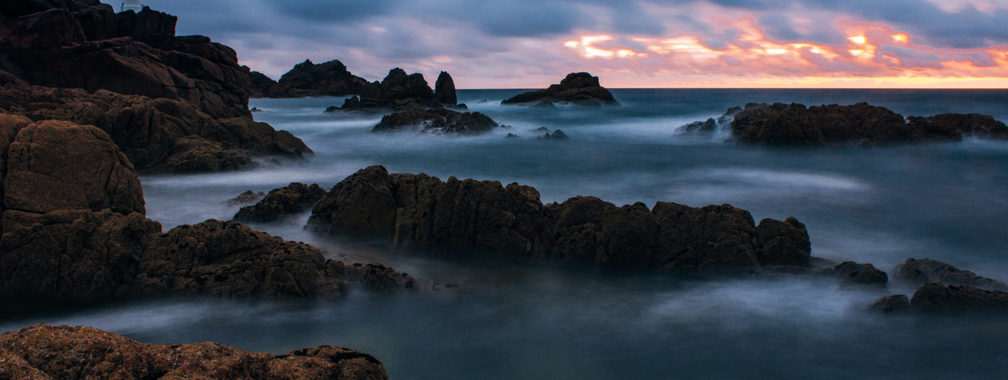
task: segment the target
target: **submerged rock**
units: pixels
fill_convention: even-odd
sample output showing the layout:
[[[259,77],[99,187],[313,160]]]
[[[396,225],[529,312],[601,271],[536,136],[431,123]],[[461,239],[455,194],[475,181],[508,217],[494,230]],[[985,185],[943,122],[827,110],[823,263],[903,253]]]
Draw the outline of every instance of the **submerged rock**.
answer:
[[[935,260],[927,259],[915,259],[911,258],[896,267],[895,278],[916,284],[939,282],[950,285],[966,285],[989,290],[1008,290],[1008,286],[1003,282],[977,275],[970,271],[961,269],[949,264]]]
[[[316,184],[308,185],[295,182],[285,187],[272,190],[259,202],[251,206],[244,207],[237,212],[233,219],[239,221],[269,222],[274,221],[286,216],[308,210],[311,206],[325,195],[326,191]]]
[[[330,96],[339,96],[359,93],[369,82],[350,73],[344,64],[338,60],[334,60],[319,64],[314,64],[309,59],[296,65],[271,86],[265,96],[276,98],[311,97]],[[256,83],[269,84],[260,77]]]
[[[559,84],[554,84],[543,90],[539,90],[523,93],[502,101],[503,105],[515,105],[520,104],[550,106],[556,103],[562,103],[586,106],[618,105],[618,103],[609,91],[600,85],[599,78],[585,72],[569,73]]]
[[[1001,139],[1008,139],[1008,127],[989,116],[974,114],[945,114],[924,118],[911,116],[908,122],[900,115],[886,108],[860,103],[846,106],[836,105],[826,105],[809,107],[799,104],[751,105],[735,115],[732,124],[732,135],[739,142],[750,144],[805,146],[818,146],[834,144],[883,145],[940,141],[960,141],[964,135]]]
[[[381,362],[372,356],[351,349],[329,346],[301,349],[278,355],[248,352],[217,343],[176,344],[166,345],[146,344],[108,332],[89,327],[53,326],[41,324],[0,335],[0,375],[10,378],[55,379],[118,378],[152,379],[156,378],[277,379],[388,379],[387,374]]]
[[[825,271],[825,274],[833,275],[845,283],[849,284],[875,286],[885,286],[888,281],[888,277],[886,273],[877,269],[870,263],[860,264],[851,261],[847,261]]]
[[[542,138],[548,140],[564,140],[568,139],[568,137],[562,130],[558,129],[552,132],[553,133],[548,132],[543,135]]]
[[[497,123],[487,116],[479,112],[463,113],[441,108],[422,111],[403,111],[384,116],[380,122],[373,128],[371,132],[395,132],[411,130],[427,133],[457,135],[475,135],[487,133],[499,127]]]
[[[678,132],[683,133],[710,133],[715,132],[718,128],[718,123],[713,118],[709,118],[705,121],[697,121],[683,126],[677,129]]]
[[[389,174],[383,167],[373,166],[359,171],[338,184],[315,205],[306,229],[333,234],[387,238],[402,247],[444,254],[473,254],[477,252],[519,259],[538,258],[610,268],[627,268],[639,270],[716,272],[744,270],[762,265],[761,258],[768,258],[767,264],[777,264],[779,256],[798,262],[795,251],[806,247],[803,255],[808,256],[808,237],[800,223],[783,222],[790,228],[778,236],[767,235],[769,241],[763,242],[751,215],[746,211],[726,205],[697,208],[659,201],[652,210],[640,203],[620,207],[593,197],[574,197],[560,204],[543,205],[535,188],[515,184],[502,186],[499,182],[449,179],[445,181],[422,174]],[[784,253],[763,252],[767,249],[788,251]]]
[[[869,311],[884,314],[903,314],[911,311],[911,305],[907,296],[903,295],[893,295],[889,296],[885,296],[880,298],[871,304],[868,308]]]
[[[915,311],[930,313],[1008,313],[1008,292],[984,290],[966,285],[947,285],[940,283],[927,283],[919,288],[914,294],[910,302]]]

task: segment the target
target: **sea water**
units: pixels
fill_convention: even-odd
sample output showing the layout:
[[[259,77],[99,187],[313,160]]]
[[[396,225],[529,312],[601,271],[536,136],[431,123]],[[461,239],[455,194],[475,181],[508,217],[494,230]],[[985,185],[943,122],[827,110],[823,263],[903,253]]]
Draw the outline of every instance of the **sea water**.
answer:
[[[862,309],[883,294],[912,294],[914,287],[893,280],[887,289],[845,287],[831,279],[798,277],[765,279],[733,278],[698,281],[659,275],[629,275],[513,263],[449,260],[400,253],[383,244],[316,235],[303,230],[308,213],[253,227],[287,239],[309,242],[337,260],[384,263],[418,278],[422,291],[389,296],[355,292],[343,300],[281,302],[265,300],[174,299],[99,305],[85,310],[55,311],[0,320],[0,332],[40,322],[94,326],[151,343],[217,341],[249,350],[277,353],[325,343],[353,348],[378,356],[393,378],[674,378],[678,377],[773,378],[914,378],[999,377],[1008,372],[1008,321],[987,317],[885,317],[867,313]],[[934,258],[1003,281],[1008,279],[1008,143],[969,138],[962,142],[892,147],[773,148],[733,144],[725,130],[707,136],[677,132],[683,124],[718,116],[730,107],[753,102],[797,102],[809,105],[869,102],[905,115],[924,116],[947,112],[979,112],[1008,121],[1008,91],[663,89],[659,90],[613,90],[620,107],[503,107],[499,103],[519,90],[460,90],[459,101],[509,127],[482,136],[462,137],[408,133],[371,134],[380,115],[324,113],[325,107],[342,104],[342,98],[252,99],[256,119],[299,136],[317,153],[305,162],[280,164],[264,159],[256,169],[236,172],[188,175],[142,175],[149,217],[169,228],[210,219],[229,219],[238,209],[225,201],[246,190],[265,191],[297,181],[330,187],[362,167],[380,163],[391,171],[514,182],[537,187],[544,202],[560,202],[577,195],[593,195],[614,203],[671,201],[692,206],[727,203],[750,211],[755,219],[796,217],[808,226],[813,255],[837,261],[869,262],[888,272],[907,258]],[[539,127],[564,130],[567,140],[540,139]]]

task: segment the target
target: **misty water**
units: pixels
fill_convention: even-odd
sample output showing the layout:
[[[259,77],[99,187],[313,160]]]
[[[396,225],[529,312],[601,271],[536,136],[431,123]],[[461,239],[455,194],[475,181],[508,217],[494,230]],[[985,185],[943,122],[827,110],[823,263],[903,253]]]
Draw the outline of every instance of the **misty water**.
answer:
[[[99,305],[84,310],[56,311],[0,321],[0,332],[40,322],[94,326],[151,343],[217,341],[244,349],[276,353],[323,344],[350,347],[378,356],[393,378],[660,378],[683,377],[772,378],[919,378],[996,377],[1008,372],[1008,322],[1000,318],[884,317],[862,311],[873,300],[885,294],[912,294],[915,287],[892,281],[887,289],[845,287],[831,279],[802,277],[730,278],[699,281],[658,275],[632,275],[517,263],[450,260],[401,253],[380,242],[364,242],[314,235],[303,230],[307,213],[254,227],[284,238],[312,243],[334,259],[384,263],[420,279],[422,291],[389,296],[357,292],[342,300],[284,302],[264,300],[174,299]],[[142,176],[149,217],[169,228],[213,218],[228,220],[238,209],[225,201],[246,190],[265,191],[297,181],[330,187],[360,168],[379,163],[392,171],[516,182],[537,187],[544,202],[559,202],[576,195],[594,195],[614,203],[670,201],[695,206],[727,203],[750,211],[755,219],[796,217],[808,226],[814,257],[869,262],[886,271],[908,258],[934,258],[1003,281],[1008,280],[1008,143],[971,139],[962,142],[896,147],[765,148],[725,143],[726,131],[710,136],[682,135],[675,130],[684,124],[720,115],[726,108],[751,102],[852,103],[863,101],[887,107],[906,116],[954,112],[980,112],[1008,121],[1008,91],[804,90],[614,90],[621,107],[556,109],[500,106],[498,102],[519,90],[462,90],[459,101],[511,128],[476,137],[369,133],[381,116],[321,112],[342,98],[252,99],[256,119],[299,135],[316,153],[308,162],[279,165],[265,159],[256,170],[215,174]],[[570,139],[559,141],[539,139],[535,128],[562,129]]]

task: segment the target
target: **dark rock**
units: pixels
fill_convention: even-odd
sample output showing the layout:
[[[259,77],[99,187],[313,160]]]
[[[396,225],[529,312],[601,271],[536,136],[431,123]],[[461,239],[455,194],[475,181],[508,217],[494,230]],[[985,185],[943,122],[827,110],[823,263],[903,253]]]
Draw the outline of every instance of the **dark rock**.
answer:
[[[983,290],[967,285],[945,285],[941,283],[928,283],[918,288],[911,299],[911,304],[915,311],[930,313],[1003,313],[1008,312],[1008,292]]]
[[[229,199],[226,203],[233,206],[242,205],[249,205],[257,203],[261,199],[267,194],[261,191],[257,193],[252,190],[248,190],[234,198]]]
[[[888,277],[886,273],[877,269],[870,263],[860,264],[851,261],[847,261],[826,270],[823,274],[832,275],[840,279],[847,284],[877,286],[885,286],[888,281]]]
[[[531,132],[538,133],[549,133],[549,129],[545,127],[541,127],[531,130]]]
[[[711,133],[717,130],[718,126],[717,122],[712,118],[710,118],[705,121],[699,121],[688,124],[681,127],[676,130],[682,133]]]
[[[788,105],[778,103],[771,105],[747,105],[746,109],[736,114],[732,123],[732,135],[738,141],[749,144],[805,146],[818,146],[834,144],[883,145],[940,141],[960,141],[964,134],[990,138],[1008,138],[1008,127],[989,116],[974,114],[944,114],[926,118],[910,117],[909,123],[900,115],[885,108],[861,103],[847,106],[827,105],[809,107],[799,104]]]
[[[314,64],[309,59],[296,65],[279,79],[269,90],[267,94],[271,97],[284,98],[318,96],[339,96],[359,93],[369,82],[350,73],[344,64],[337,60],[333,60],[320,64]]]
[[[765,265],[808,266],[810,257],[811,245],[805,225],[793,217],[789,217],[783,222],[769,218],[761,220],[757,228],[758,237],[761,245],[759,261]]]
[[[484,114],[478,112],[470,113],[462,113],[442,108],[437,108],[424,111],[403,111],[384,116],[380,122],[373,128],[371,132],[394,132],[406,130],[418,130],[425,133],[457,135],[475,135],[489,132],[499,127],[497,123]]]
[[[512,133],[509,133],[504,137],[509,138],[517,138],[518,136]]]
[[[283,217],[310,209],[312,205],[324,196],[326,191],[316,184],[308,185],[301,183],[292,183],[285,187],[272,190],[259,202],[252,206],[242,207],[234,217],[234,220],[241,221],[268,222],[277,220]]]
[[[541,138],[548,140],[565,140],[569,137],[561,130],[558,129],[551,133],[547,133]]]
[[[94,125],[108,132],[137,168],[167,170],[165,159],[180,152],[175,148],[177,139],[192,135],[220,144],[222,150],[241,150],[232,156],[255,154],[300,156],[311,151],[299,141],[291,147],[297,152],[286,151],[278,142],[291,143],[292,136],[282,136],[267,124],[254,122],[247,106],[251,83],[248,69],[237,64],[237,55],[233,50],[201,36],[174,36],[176,17],[144,8],[139,14],[131,11],[115,14],[111,6],[91,1],[19,1],[7,8],[12,12],[0,21],[0,83],[0,107],[9,113],[23,114],[35,120],[55,119]],[[195,165],[207,168],[231,168],[227,165]]]
[[[951,285],[966,285],[989,290],[1008,290],[1008,286],[1003,282],[980,276],[968,270],[962,270],[952,265],[931,259],[911,259],[906,260],[903,264],[898,265],[895,272],[895,278],[919,285],[924,283],[939,282]]]
[[[264,74],[257,71],[250,71],[249,75],[250,81],[250,97],[255,98],[263,98],[270,97],[270,95],[274,90],[278,83]]]
[[[599,78],[585,72],[570,73],[558,84],[551,85],[546,90],[539,90],[523,93],[502,101],[502,104],[527,104],[551,106],[555,103],[565,103],[586,106],[616,105],[618,103],[609,91],[600,86]]]
[[[456,91],[453,79],[447,72],[442,71],[437,78],[435,85],[435,95],[438,102],[445,105],[455,105],[458,103]]]
[[[903,295],[892,295],[886,296],[880,298],[871,304],[868,308],[869,311],[885,314],[902,314],[911,311],[911,305],[907,296]]]
[[[262,110],[257,107],[252,107],[250,110],[250,112],[254,112],[252,113],[258,112],[262,112]]]
[[[782,236],[769,236],[770,242],[762,245],[753,219],[748,212],[727,205],[696,208],[659,201],[651,211],[641,203],[619,207],[594,197],[574,197],[561,204],[543,205],[535,188],[515,184],[502,186],[499,182],[449,179],[445,181],[422,174],[389,174],[383,167],[375,166],[361,170],[338,184],[315,205],[306,229],[334,234],[390,238],[400,247],[437,253],[475,255],[479,252],[517,259],[538,258],[610,268],[624,268],[640,270],[717,272],[743,270],[760,266],[760,257],[790,257],[795,253],[762,253],[761,249],[790,249],[807,245],[807,236],[796,233],[795,223],[787,222]],[[789,243],[784,240],[793,238],[803,240]]]
[[[211,172],[237,169],[249,166],[252,162],[248,152],[238,149],[227,149],[220,143],[197,136],[189,136],[175,140],[173,149],[175,153],[171,155],[165,160],[163,167],[172,172]]]
[[[125,378],[138,379],[173,378],[210,378],[233,379],[245,378],[294,379],[344,378],[361,379],[388,379],[387,374],[381,362],[370,355],[344,348],[324,346],[298,350],[279,355],[247,352],[217,343],[178,344],[164,345],[146,344],[108,332],[89,327],[53,326],[40,324],[0,335],[0,374],[20,378],[45,379]]]

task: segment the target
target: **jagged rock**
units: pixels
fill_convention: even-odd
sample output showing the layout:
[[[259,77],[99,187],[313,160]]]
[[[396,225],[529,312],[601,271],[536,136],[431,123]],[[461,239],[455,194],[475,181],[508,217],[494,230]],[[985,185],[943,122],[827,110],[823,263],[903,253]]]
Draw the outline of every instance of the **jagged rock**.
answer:
[[[442,70],[437,79],[435,85],[435,97],[438,102],[445,105],[454,105],[458,103],[455,85],[451,76],[446,72]]]
[[[371,132],[394,132],[406,130],[418,130],[425,133],[457,135],[475,135],[489,132],[500,126],[488,116],[478,112],[470,113],[462,113],[442,108],[436,108],[423,111],[406,111],[398,112],[384,116],[380,122],[373,128]]]
[[[568,137],[562,130],[558,129],[553,132],[552,133],[548,132],[542,136],[543,139],[550,140],[566,140]]]
[[[261,72],[255,71],[249,71],[250,87],[250,97],[255,98],[265,98],[270,97],[278,83]],[[255,112],[254,108],[251,112]]]
[[[1008,312],[1008,292],[983,290],[967,285],[947,285],[940,283],[927,283],[918,288],[911,299],[910,303],[915,311],[930,313],[1003,313]]]
[[[309,60],[305,60],[283,75],[267,93],[269,97],[284,98],[318,96],[339,96],[359,93],[363,87],[367,85],[367,81],[350,73],[344,64],[337,59],[320,64],[314,64]]]
[[[300,156],[311,151],[289,133],[276,132],[267,124],[254,122],[247,105],[251,83],[248,69],[238,66],[236,52],[203,36],[174,36],[176,17],[145,8],[137,14],[131,11],[115,14],[111,6],[96,2],[70,1],[54,2],[15,0],[0,19],[0,59],[0,107],[9,113],[23,114],[35,120],[55,119],[94,125],[108,132],[138,169],[172,170],[164,161],[171,155],[181,153],[175,142],[192,134],[219,145],[234,156],[254,154]],[[202,165],[207,168],[231,168],[227,165]]]
[[[306,229],[334,234],[390,238],[400,247],[444,254],[476,254],[480,252],[518,259],[538,258],[610,268],[625,268],[641,270],[713,272],[743,270],[761,265],[760,257],[790,257],[795,254],[761,253],[762,249],[790,249],[807,246],[807,235],[793,232],[799,228],[789,221],[784,234],[762,245],[755,223],[748,212],[727,205],[696,208],[659,201],[652,210],[639,203],[620,207],[593,197],[574,197],[561,204],[543,205],[535,188],[511,184],[506,187],[495,181],[458,180],[453,177],[445,181],[422,174],[389,174],[383,167],[373,166],[359,171],[338,184],[315,205]],[[793,237],[804,241],[788,243],[782,241]]]
[[[1008,290],[1008,286],[1003,282],[980,276],[968,270],[962,270],[952,265],[935,260],[927,259],[916,259],[910,258],[896,268],[894,277],[898,279],[916,284],[939,282],[951,285],[966,285],[989,290]]]
[[[304,211],[310,209],[312,205],[324,196],[326,191],[316,184],[308,185],[294,182],[285,187],[272,190],[259,202],[251,206],[244,207],[237,212],[233,219],[239,221],[269,222],[277,220],[285,216]]]
[[[709,133],[713,132],[717,130],[718,126],[717,122],[713,118],[709,118],[705,121],[697,121],[683,126],[677,129],[678,132],[683,133]]]
[[[554,84],[543,90],[539,90],[523,93],[502,101],[504,105],[525,104],[551,106],[555,103],[566,103],[587,106],[616,105],[618,103],[609,91],[600,86],[599,78],[585,72],[568,74],[559,84]]]
[[[458,106],[453,82],[450,76],[446,72],[442,72],[436,84],[441,95],[436,95],[421,74],[417,73],[407,75],[405,71],[399,68],[393,68],[381,82],[373,82],[364,86],[360,91],[359,95],[346,99],[342,107],[328,107],[326,112],[345,111],[377,111],[390,109],[400,111],[414,111],[421,112],[431,108],[454,107]]]
[[[108,332],[89,327],[53,326],[40,324],[0,335],[0,376],[11,378],[55,379],[116,378],[147,379],[204,378],[229,379],[316,379],[320,378],[347,379],[388,379],[387,374],[381,362],[370,355],[349,349],[331,346],[320,346],[277,355],[247,352],[217,343],[178,344],[164,345],[146,344]]]
[[[732,135],[738,141],[749,144],[817,146],[833,144],[883,145],[937,141],[958,141],[966,134],[992,138],[1008,138],[1008,127],[988,116],[975,114],[946,114],[925,118],[911,117],[909,123],[900,115],[885,108],[861,103],[847,106],[827,105],[809,107],[799,104],[777,104],[770,105],[747,105],[746,109],[736,114],[732,123]]]
[[[173,150],[177,151],[166,159],[163,166],[170,171],[177,172],[199,172],[233,170],[248,166],[253,162],[245,150],[223,148],[222,144],[197,136],[188,136],[175,140]]]
[[[847,284],[877,286],[885,286],[888,281],[888,277],[886,273],[877,269],[871,263],[860,264],[850,261],[846,261],[832,268],[825,270],[823,274],[832,275],[840,279]]]
[[[256,192],[252,190],[248,190],[234,198],[228,199],[226,203],[233,206],[242,205],[251,205],[256,203],[264,197],[267,194],[263,192]]]
[[[892,295],[886,296],[880,298],[871,304],[868,308],[868,311],[885,314],[901,314],[911,311],[911,305],[907,296],[903,295]]]

